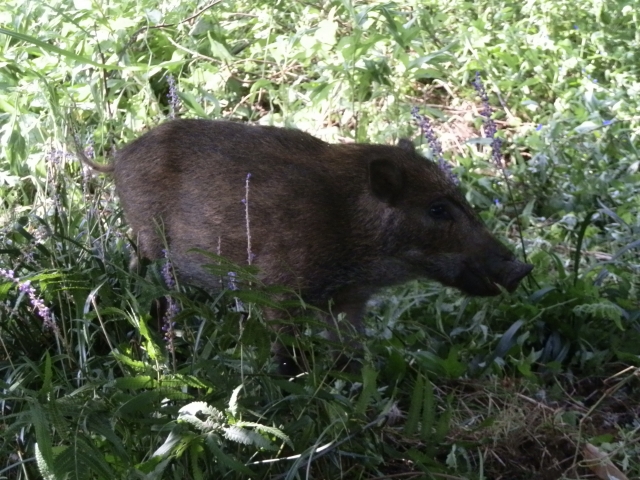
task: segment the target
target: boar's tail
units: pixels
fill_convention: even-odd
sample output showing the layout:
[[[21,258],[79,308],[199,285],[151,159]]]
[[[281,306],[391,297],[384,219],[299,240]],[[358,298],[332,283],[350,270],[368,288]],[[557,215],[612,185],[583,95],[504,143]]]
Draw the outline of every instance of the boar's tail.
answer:
[[[114,168],[113,164],[102,164],[95,162],[88,158],[83,149],[80,145],[77,139],[74,136],[75,153],[82,163],[89,167],[96,172],[103,173],[114,173]]]
[[[113,164],[103,164],[97,163],[89,159],[85,154],[82,149],[76,147],[75,151],[76,155],[81,161],[83,163],[89,167],[96,172],[103,173],[113,173],[114,169]]]

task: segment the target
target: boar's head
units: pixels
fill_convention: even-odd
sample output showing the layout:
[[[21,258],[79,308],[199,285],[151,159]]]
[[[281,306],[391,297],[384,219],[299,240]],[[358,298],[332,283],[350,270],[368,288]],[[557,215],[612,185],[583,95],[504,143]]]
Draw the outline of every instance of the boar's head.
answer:
[[[369,183],[370,191],[378,202],[378,228],[384,231],[385,257],[382,276],[394,279],[393,283],[399,283],[410,278],[427,277],[472,295],[487,296],[500,294],[499,285],[512,292],[533,267],[517,260],[512,252],[493,235],[474,211],[448,173],[435,163],[427,160],[417,154],[409,141],[401,141],[399,146],[407,154],[391,159],[383,157],[369,159]]]

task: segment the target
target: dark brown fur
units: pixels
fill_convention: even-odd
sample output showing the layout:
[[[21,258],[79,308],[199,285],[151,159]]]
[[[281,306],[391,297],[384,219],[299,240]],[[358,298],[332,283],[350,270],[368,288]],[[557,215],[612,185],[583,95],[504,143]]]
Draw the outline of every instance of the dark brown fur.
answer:
[[[512,291],[532,267],[522,263],[488,231],[458,189],[438,166],[417,154],[408,140],[397,146],[358,144],[328,144],[302,131],[240,124],[225,121],[173,120],[154,129],[117,152],[113,168],[116,185],[127,218],[137,238],[141,256],[151,259],[161,258],[164,242],[157,225],[162,225],[174,267],[183,280],[214,289],[220,282],[200,266],[212,260],[191,250],[196,249],[218,252],[235,262],[247,264],[247,235],[244,199],[246,177],[250,174],[248,204],[252,258],[265,284],[289,286],[299,291],[306,302],[324,309],[333,301],[333,313],[344,312],[359,331],[366,301],[379,289],[425,276],[473,295],[498,295],[497,283]]]

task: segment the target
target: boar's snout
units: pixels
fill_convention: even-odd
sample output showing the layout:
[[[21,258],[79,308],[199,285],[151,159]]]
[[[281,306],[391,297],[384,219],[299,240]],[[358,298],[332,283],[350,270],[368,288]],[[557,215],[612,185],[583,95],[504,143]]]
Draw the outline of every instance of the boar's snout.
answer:
[[[498,283],[505,287],[509,292],[513,292],[518,286],[521,280],[529,274],[533,270],[533,265],[524,263],[517,260],[509,261],[505,269],[505,274],[503,279],[498,281]]]
[[[507,291],[512,292],[517,288],[521,280],[531,272],[534,266],[519,261],[514,258],[498,258],[489,256],[485,261],[485,265],[467,265],[467,269],[463,274],[461,289],[467,293],[472,295],[483,296],[491,296],[498,295],[500,291],[499,285],[505,288]]]

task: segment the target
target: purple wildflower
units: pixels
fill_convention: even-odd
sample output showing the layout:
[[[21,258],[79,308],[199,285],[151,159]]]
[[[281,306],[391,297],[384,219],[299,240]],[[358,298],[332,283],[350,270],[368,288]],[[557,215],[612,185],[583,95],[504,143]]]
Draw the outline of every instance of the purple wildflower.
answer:
[[[63,151],[55,149],[50,149],[52,150],[48,151],[45,158],[47,162],[55,165],[59,165],[64,157],[65,157],[65,153]]]
[[[451,164],[445,161],[441,145],[432,127],[431,123],[427,117],[419,113],[418,107],[413,107],[411,110],[411,114],[414,120],[420,128],[424,136],[428,141],[433,157],[437,162],[439,166],[453,183],[457,185],[459,184],[459,180],[455,174],[453,173]]]
[[[17,281],[13,270],[8,270],[0,268],[0,276],[1,276],[8,280],[13,281]]]
[[[173,268],[169,256],[167,249],[163,249],[162,252],[165,258],[165,262],[162,268],[162,276],[164,280],[166,285],[169,289],[173,289],[177,286],[173,274]]]
[[[167,308],[163,317],[163,323],[162,330],[164,333],[164,338],[167,344],[168,351],[174,352],[174,345],[173,341],[175,337],[175,330],[176,324],[173,320],[180,312],[180,308],[176,301],[170,296],[165,296],[167,303]]]
[[[169,91],[167,97],[169,100],[170,113],[169,116],[171,119],[175,119],[176,112],[179,108],[180,104],[175,79],[170,73],[166,76],[169,87]]]
[[[36,295],[35,288],[31,284],[29,280],[22,282],[19,286],[19,290],[24,293],[27,294],[29,298],[32,305],[43,319],[44,325],[46,328],[53,329],[54,327],[54,323],[51,317],[51,313],[49,308],[45,305],[43,300]]]
[[[486,90],[482,82],[479,72],[476,72],[475,78],[473,84],[482,101],[482,107],[481,114],[484,118],[485,128],[485,136],[492,139],[491,148],[492,146],[492,160],[499,168],[503,168],[501,151],[502,141],[500,138],[496,137],[497,129],[495,122],[492,118],[492,111]]]
[[[167,309],[163,317],[163,324],[162,329],[164,333],[164,337],[167,343],[167,347],[172,353],[174,350],[173,340],[175,337],[174,328],[176,324],[173,320],[180,312],[180,308],[178,304],[170,295],[166,295],[165,298],[167,302]],[[173,269],[167,249],[163,249],[163,254],[165,258],[165,263],[162,268],[162,276],[166,284],[169,289],[175,289],[177,285],[173,273]]]
[[[13,270],[1,269],[0,267],[0,276],[17,284],[20,292],[28,296],[31,304],[42,319],[44,328],[57,332],[58,330],[57,325],[54,320],[50,309],[45,304],[41,298],[37,296],[36,291],[29,280],[21,282],[15,277],[15,273]]]
[[[53,185],[56,177],[56,172],[63,159],[65,158],[65,154],[63,151],[56,149],[52,149],[47,152],[45,159],[47,171],[47,181],[46,179],[48,185]]]
[[[602,122],[603,126],[608,126],[612,124],[614,120],[612,119],[610,120],[603,120]]]
[[[542,124],[538,124],[536,128],[536,131],[540,131],[543,127],[543,125]]]
[[[92,159],[95,157],[95,153],[93,141],[90,141],[88,146],[86,147],[84,152],[86,157],[90,159]]]

